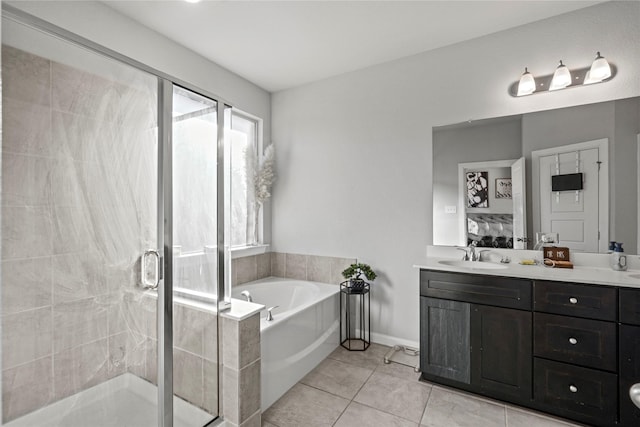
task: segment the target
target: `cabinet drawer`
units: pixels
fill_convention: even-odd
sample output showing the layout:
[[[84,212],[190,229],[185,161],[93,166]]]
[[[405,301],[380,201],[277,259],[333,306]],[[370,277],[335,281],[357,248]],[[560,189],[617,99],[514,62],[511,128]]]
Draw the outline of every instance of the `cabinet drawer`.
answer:
[[[626,289],[622,288],[619,290],[620,294],[619,300],[620,310],[619,314],[621,323],[636,325],[640,326],[640,290],[634,289]]]
[[[534,400],[542,407],[549,412],[591,424],[606,426],[615,424],[617,416],[617,375],[591,369],[578,367],[558,362],[534,358]]]
[[[613,287],[606,287],[558,282],[534,281],[534,310],[543,312],[603,320],[617,321],[617,289]]]
[[[546,358],[604,370],[616,371],[617,363],[616,323],[540,313],[534,313],[534,355]]]
[[[456,273],[420,270],[420,294],[424,296],[496,306],[529,310],[531,309],[531,281],[523,279],[478,275],[463,273]]]

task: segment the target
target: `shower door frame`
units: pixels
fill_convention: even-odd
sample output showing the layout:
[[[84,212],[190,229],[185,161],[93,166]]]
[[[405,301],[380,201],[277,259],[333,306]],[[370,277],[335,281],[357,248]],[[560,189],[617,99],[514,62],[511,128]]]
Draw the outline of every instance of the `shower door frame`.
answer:
[[[173,427],[173,249],[173,228],[172,171],[173,167],[172,150],[172,112],[173,86],[179,86],[210,99],[216,102],[217,110],[217,195],[217,315],[230,307],[230,278],[229,217],[228,212],[230,204],[229,180],[226,176],[227,156],[226,155],[225,132],[232,105],[216,95],[113,50],[92,41],[10,5],[1,3],[2,16],[56,37],[155,76],[158,80],[158,157],[157,246],[161,251],[161,269],[158,287],[157,319],[158,323],[158,364],[157,380],[158,396],[158,427]],[[216,344],[218,356],[218,378],[217,382],[218,414],[212,421],[225,419],[221,413],[220,363],[221,355],[219,340]]]

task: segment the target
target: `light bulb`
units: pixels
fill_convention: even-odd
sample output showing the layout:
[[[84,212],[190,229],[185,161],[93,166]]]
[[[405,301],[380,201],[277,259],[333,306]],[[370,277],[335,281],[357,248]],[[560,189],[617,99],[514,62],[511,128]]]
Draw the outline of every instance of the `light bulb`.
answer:
[[[571,84],[571,75],[569,69],[560,61],[559,65],[554,73],[549,89],[551,91],[565,88]]]
[[[517,96],[521,96],[528,95],[532,94],[536,89],[535,80],[532,74],[531,74],[526,67],[524,72],[521,77],[518,86]]]
[[[597,57],[593,62],[590,69],[585,77],[584,84],[589,84],[601,82],[611,76],[611,68],[608,62],[605,58],[600,55],[600,52],[597,52]]]

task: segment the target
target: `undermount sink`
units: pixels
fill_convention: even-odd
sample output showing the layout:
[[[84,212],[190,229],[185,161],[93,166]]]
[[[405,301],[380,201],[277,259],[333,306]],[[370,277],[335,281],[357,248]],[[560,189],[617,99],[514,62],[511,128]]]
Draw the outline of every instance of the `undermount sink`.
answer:
[[[438,263],[445,265],[455,267],[477,270],[485,270],[502,269],[506,269],[507,266],[499,264],[488,262],[475,261],[455,260],[442,260]]]

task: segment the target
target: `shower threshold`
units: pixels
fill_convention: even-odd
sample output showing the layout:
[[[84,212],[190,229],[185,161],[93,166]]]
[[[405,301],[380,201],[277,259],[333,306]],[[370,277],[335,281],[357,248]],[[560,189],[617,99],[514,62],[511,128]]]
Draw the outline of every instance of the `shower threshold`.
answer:
[[[158,426],[157,393],[156,386],[130,373],[126,373],[112,379],[23,416],[3,425],[3,427],[153,427]],[[174,395],[174,427],[198,427],[203,426],[212,420],[214,416]]]

